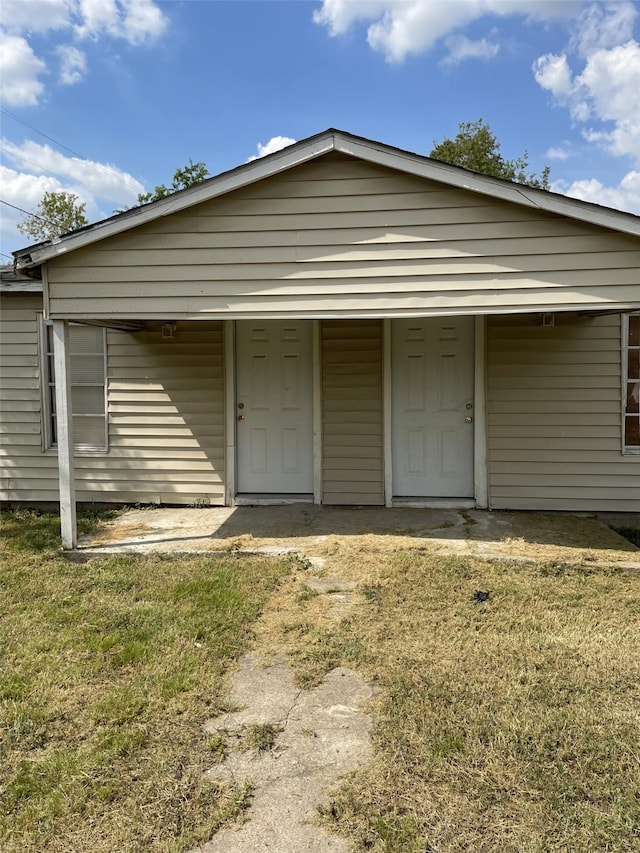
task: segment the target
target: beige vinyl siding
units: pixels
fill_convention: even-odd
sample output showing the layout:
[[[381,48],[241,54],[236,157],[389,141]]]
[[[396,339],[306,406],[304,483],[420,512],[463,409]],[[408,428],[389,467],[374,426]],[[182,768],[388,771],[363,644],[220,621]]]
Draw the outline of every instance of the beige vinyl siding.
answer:
[[[107,330],[108,416],[109,452],[75,452],[77,499],[81,502],[125,502],[190,504],[196,502],[223,504],[224,469],[222,323],[179,324],[175,340],[162,340],[160,323],[153,323],[137,334]],[[42,297],[10,295],[1,297],[2,333],[0,339],[0,392],[2,403],[0,422],[0,500],[49,502],[58,500],[57,454],[54,450],[43,453],[38,326]]]
[[[136,333],[108,332],[108,382],[109,454],[102,464],[93,468],[91,490],[109,500],[187,504],[197,502],[224,504],[224,416],[222,323],[205,322],[196,324],[178,323],[174,339],[162,339],[160,323],[148,323],[144,330]]]
[[[57,457],[43,453],[38,326],[38,315],[42,310],[42,294],[8,293],[0,295],[0,501],[54,501],[58,499]]]
[[[378,321],[324,321],[321,326],[322,355],[323,491],[323,503],[339,505],[384,505],[383,448],[382,361],[382,323]]]
[[[501,201],[334,153],[180,212],[168,215],[48,262],[52,316],[87,317],[201,318],[206,317],[371,317],[458,313],[526,312],[534,305],[555,311],[602,305],[625,307],[638,301],[639,238]]]
[[[587,510],[640,512],[640,457],[621,454],[621,324],[619,314],[590,318],[571,314],[556,315],[554,327],[542,327],[539,316],[490,318],[488,327],[488,451],[490,506],[495,509]]]

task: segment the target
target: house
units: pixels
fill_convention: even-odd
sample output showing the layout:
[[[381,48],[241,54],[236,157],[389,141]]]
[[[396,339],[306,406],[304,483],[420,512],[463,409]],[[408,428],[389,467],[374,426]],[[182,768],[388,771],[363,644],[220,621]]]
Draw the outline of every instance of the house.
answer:
[[[440,502],[497,509],[640,512],[640,217],[474,173],[340,131],[330,130],[165,198],[14,254],[18,279],[2,293],[3,464],[0,500],[61,501],[64,545],[75,542],[75,501],[234,504],[297,500],[336,505],[428,505]]]

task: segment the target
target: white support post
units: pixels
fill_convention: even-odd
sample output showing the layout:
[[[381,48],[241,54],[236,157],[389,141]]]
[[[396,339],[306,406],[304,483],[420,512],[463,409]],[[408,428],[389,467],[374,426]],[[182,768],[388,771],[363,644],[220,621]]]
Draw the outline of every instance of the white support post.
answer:
[[[392,419],[392,377],[391,354],[392,328],[392,320],[386,318],[383,322],[383,415],[384,481],[384,499],[386,507],[393,507],[393,502],[392,441],[391,429]]]
[[[312,417],[313,427],[313,503],[319,506],[322,502],[323,489],[322,468],[322,377],[321,354],[321,336],[320,321],[314,320],[313,325],[312,387],[313,407]]]
[[[57,439],[60,508],[62,547],[66,550],[74,549],[77,543],[76,505],[71,398],[71,386],[69,344],[69,326],[67,321],[53,320],[53,341],[54,359]]]
[[[225,495],[224,500],[225,506],[235,506],[236,502],[236,387],[235,320],[226,320],[223,325],[224,333],[224,366],[225,410]]]
[[[486,393],[486,328],[487,320],[485,316],[475,315],[475,361],[474,396],[474,487],[476,507],[480,509],[488,509],[487,432]]]

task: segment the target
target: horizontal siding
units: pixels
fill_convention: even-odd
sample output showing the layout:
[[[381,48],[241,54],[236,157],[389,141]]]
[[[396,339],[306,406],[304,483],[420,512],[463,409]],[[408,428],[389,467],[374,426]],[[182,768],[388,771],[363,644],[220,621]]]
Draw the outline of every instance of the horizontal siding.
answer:
[[[7,293],[0,295],[0,501],[32,500],[37,501],[54,501],[58,499],[58,477],[56,456],[42,451],[42,427],[39,354],[38,349],[38,315],[42,310],[42,294]]]
[[[323,436],[322,441],[323,503],[339,505],[384,505],[382,414],[382,324],[378,321],[341,322],[327,321],[322,323],[322,362]]]
[[[175,340],[163,340],[157,323],[136,334],[112,331],[107,334],[109,445],[108,453],[75,453],[77,499],[84,502],[167,503],[187,504],[204,500],[216,505],[224,502],[224,454],[222,338],[221,322],[179,325]],[[2,342],[21,352],[13,358],[0,358],[0,501],[58,501],[57,453],[43,452],[37,326],[37,314],[41,307],[41,298],[11,295],[2,297]]]
[[[149,323],[144,330],[136,333],[109,332],[108,364],[109,456],[107,465],[95,468],[92,488],[96,493],[109,492],[113,500],[168,503],[190,503],[204,499],[212,504],[222,504],[224,500],[224,416],[222,323],[204,322],[199,324],[178,323],[175,339],[162,339],[160,323]]]
[[[497,509],[542,509],[581,511],[640,511],[640,456],[623,456],[621,452],[621,364],[620,317],[614,314],[592,319],[571,315],[556,317],[556,326],[543,328],[535,317],[491,318],[488,327],[488,451],[490,506]]]
[[[187,318],[218,317],[373,317],[459,313],[526,312],[532,307],[560,311],[580,307],[638,305],[639,239],[454,188],[332,153],[313,162],[139,227],[49,262],[48,271],[53,316],[98,317]]]

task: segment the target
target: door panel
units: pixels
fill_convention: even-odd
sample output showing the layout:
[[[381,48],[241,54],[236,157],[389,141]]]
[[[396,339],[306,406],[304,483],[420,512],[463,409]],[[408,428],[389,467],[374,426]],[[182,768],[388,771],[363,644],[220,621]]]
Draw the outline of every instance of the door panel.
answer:
[[[455,318],[427,318],[415,320],[397,320],[392,322],[392,435],[393,495],[400,497],[472,497],[474,489],[473,470],[473,422],[465,419],[473,418],[474,346],[474,321],[472,317]]]
[[[264,493],[306,494],[313,492],[312,387],[312,327],[310,322],[294,321],[271,321],[263,322],[239,321],[236,325],[237,393],[237,461],[239,493]]]

